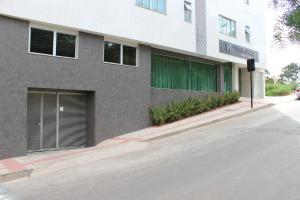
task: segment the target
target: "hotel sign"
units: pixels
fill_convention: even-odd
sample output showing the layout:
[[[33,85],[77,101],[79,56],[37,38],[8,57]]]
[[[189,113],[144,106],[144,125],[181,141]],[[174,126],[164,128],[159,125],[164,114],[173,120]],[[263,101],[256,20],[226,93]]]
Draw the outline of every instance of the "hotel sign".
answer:
[[[219,40],[219,51],[222,53],[233,56],[246,59],[255,59],[257,63],[259,60],[259,54],[258,52],[241,46],[237,45],[221,40]]]

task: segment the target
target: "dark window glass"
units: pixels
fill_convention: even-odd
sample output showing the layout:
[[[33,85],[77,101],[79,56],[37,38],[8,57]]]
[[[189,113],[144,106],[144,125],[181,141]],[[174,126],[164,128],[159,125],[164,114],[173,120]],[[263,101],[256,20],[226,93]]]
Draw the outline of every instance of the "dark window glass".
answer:
[[[121,54],[120,56],[121,52],[121,46],[120,44],[116,44],[111,42],[105,42],[104,59],[105,62],[116,63],[120,64],[121,58],[120,60]]]
[[[54,34],[52,31],[48,31],[32,28],[31,29],[31,37],[30,52],[46,54],[53,55],[53,39]]]
[[[126,65],[136,66],[136,49],[135,47],[123,46],[123,64]]]
[[[56,55],[59,56],[70,57],[75,58],[76,50],[76,36],[65,34],[57,33],[57,40]]]

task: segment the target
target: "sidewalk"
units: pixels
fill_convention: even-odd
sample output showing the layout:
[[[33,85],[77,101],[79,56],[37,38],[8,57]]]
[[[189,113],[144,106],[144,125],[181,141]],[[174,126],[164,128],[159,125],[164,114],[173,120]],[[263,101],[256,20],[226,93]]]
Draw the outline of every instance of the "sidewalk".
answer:
[[[152,127],[135,132],[125,135],[121,138],[138,138],[148,142],[167,137],[171,135],[175,135],[192,129],[208,125],[243,115],[266,108],[267,107],[273,106],[273,104],[266,100],[262,99],[256,99],[254,102],[254,107],[255,108],[251,109],[250,104],[250,98],[241,98],[241,101],[238,103],[213,110],[196,116],[181,120],[177,122],[169,124],[159,127]]]
[[[241,98],[240,102],[236,104],[227,106],[199,115],[192,117],[170,124],[158,127],[151,127],[124,135],[105,141],[95,147],[79,149],[33,153],[23,157],[13,158],[4,160],[0,160],[0,183],[9,181],[25,177],[33,176],[69,168],[75,165],[84,165],[98,161],[136,151],[139,151],[147,148],[149,142],[182,133],[189,130],[226,120],[232,118],[244,115],[248,113],[263,109],[274,105],[265,100],[255,100],[254,109],[250,110],[250,100],[247,98]]]

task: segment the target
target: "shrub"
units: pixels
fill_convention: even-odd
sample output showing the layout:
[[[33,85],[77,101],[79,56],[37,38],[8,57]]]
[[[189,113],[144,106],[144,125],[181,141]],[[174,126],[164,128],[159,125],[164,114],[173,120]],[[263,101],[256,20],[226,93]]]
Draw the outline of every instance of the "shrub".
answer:
[[[227,92],[222,95],[212,95],[205,99],[196,98],[191,97],[187,99],[180,102],[172,102],[165,106],[152,107],[150,110],[151,118],[154,125],[161,125],[169,123],[195,115],[203,113],[215,108],[234,103],[238,102],[240,98],[239,92]]]
[[[296,89],[296,85],[294,84],[267,84],[266,87],[266,96],[282,96],[289,95],[291,92],[292,91]]]
[[[158,125],[162,125],[166,123],[168,118],[168,114],[165,108],[163,107],[157,107],[155,108],[151,108],[151,116],[153,124]]]

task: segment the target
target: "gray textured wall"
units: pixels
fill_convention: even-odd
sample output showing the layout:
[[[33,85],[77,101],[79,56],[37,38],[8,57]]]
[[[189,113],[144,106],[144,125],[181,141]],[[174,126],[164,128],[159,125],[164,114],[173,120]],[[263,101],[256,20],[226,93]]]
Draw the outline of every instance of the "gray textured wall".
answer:
[[[70,59],[38,55],[28,53],[28,22],[4,17],[0,16],[0,116],[0,159],[3,158],[24,155],[26,152],[26,121],[27,103],[26,101],[28,88],[41,88],[90,91],[95,91],[95,142],[98,143],[105,139],[132,131],[147,127],[150,123],[148,110],[151,103],[150,73],[151,67],[151,47],[140,45],[139,50],[139,67],[128,67],[117,65],[103,64],[103,37],[82,33],[80,33],[79,50],[79,59]]]
[[[215,61],[212,61],[156,49],[143,45],[139,45],[139,67],[129,67],[103,63],[103,37],[85,33],[79,33],[79,55],[78,59],[60,58],[56,57],[39,55],[28,53],[28,36],[29,22],[0,16],[0,125],[0,159],[17,156],[25,155],[27,147],[26,115],[27,111],[27,94],[28,88],[44,89],[88,91],[94,93],[95,110],[93,114],[95,127],[91,127],[95,134],[90,134],[95,137],[87,139],[97,144],[106,139],[150,126],[149,109],[150,105],[157,105],[166,104],[172,101],[180,101],[190,96],[205,97],[211,93],[161,89],[155,89],[150,87],[151,79],[151,51],[162,53],[167,55],[191,59],[216,64],[221,64]]]

